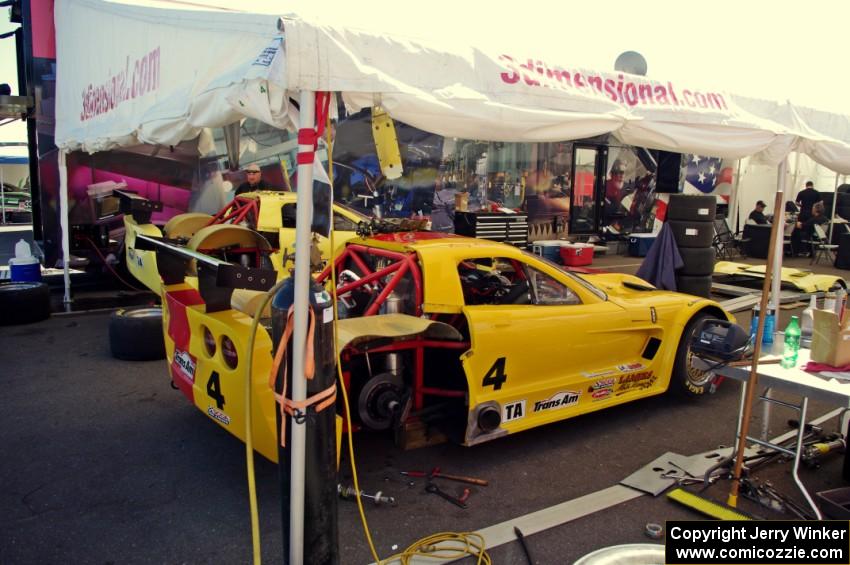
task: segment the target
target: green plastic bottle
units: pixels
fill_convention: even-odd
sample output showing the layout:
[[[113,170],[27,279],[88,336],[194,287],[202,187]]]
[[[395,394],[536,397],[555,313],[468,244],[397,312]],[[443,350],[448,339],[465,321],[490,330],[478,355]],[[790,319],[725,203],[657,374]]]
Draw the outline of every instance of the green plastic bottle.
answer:
[[[796,366],[800,343],[801,331],[797,316],[792,316],[789,323],[785,329],[784,342],[784,349],[781,364],[782,368],[791,368]]]

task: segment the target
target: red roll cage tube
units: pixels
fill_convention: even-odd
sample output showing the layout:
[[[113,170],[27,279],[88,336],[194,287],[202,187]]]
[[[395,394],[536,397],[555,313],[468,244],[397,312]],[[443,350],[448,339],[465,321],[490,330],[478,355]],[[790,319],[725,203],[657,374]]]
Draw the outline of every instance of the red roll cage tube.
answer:
[[[362,316],[372,316],[377,314],[380,308],[405,275],[410,273],[414,285],[415,303],[414,315],[421,316],[423,296],[422,276],[415,252],[398,252],[365,246],[360,244],[349,244],[335,260],[333,265],[329,264],[317,277],[318,282],[323,284],[329,279],[332,267],[339,271],[348,260],[362,272],[361,279],[340,286],[337,290],[337,296],[358,288],[372,284],[381,285],[384,278],[391,277]],[[417,411],[423,409],[425,395],[448,397],[464,397],[466,392],[462,390],[428,387],[424,386],[424,349],[429,348],[456,349],[464,350],[469,348],[469,341],[456,342],[427,339],[420,336],[365,350],[349,345],[343,355],[346,360],[355,355],[413,350],[414,354],[413,381],[413,409]],[[372,256],[388,259],[392,262],[383,268],[372,270],[363,257]],[[344,386],[349,387],[351,378],[350,371],[343,371]],[[453,321],[457,321],[457,317],[453,317]]]

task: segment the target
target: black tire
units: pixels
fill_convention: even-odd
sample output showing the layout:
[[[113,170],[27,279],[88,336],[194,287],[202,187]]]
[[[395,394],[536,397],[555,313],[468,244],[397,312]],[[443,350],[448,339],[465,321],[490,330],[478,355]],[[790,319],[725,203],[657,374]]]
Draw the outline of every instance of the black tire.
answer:
[[[679,248],[685,247],[694,248],[702,248],[711,247],[715,233],[713,222],[681,221],[671,219],[668,223],[673,233],[676,243]]]
[[[703,276],[676,275],[677,292],[708,298],[710,295],[710,291],[712,283],[712,279],[711,275]]]
[[[680,275],[697,276],[704,276],[713,274],[716,257],[715,249],[713,247],[701,248],[691,248],[683,247],[678,250],[684,262],[683,267],[676,272]]]
[[[669,388],[674,394],[687,398],[700,398],[713,392],[712,386],[715,376],[713,372],[704,372],[690,366],[689,360],[690,354],[689,345],[694,332],[704,320],[712,317],[706,314],[698,314],[691,319],[686,326],[680,338],[677,350]]]
[[[50,315],[50,299],[48,286],[44,283],[38,282],[11,282],[0,284],[0,325],[15,325],[35,322],[47,319]]]
[[[165,350],[162,321],[162,309],[157,307],[148,307],[144,308],[120,309],[112,314],[109,325],[109,342],[112,355],[117,359],[133,361],[159,360],[165,358]]]
[[[667,220],[710,222],[714,220],[716,213],[716,197],[713,195],[696,195],[670,194],[666,216]]]

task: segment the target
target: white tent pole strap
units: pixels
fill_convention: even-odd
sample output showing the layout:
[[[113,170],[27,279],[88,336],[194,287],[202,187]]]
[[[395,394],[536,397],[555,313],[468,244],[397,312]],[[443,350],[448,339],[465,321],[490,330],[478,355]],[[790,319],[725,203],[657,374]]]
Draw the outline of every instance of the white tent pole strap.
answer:
[[[70,306],[71,302],[69,265],[70,259],[69,224],[68,186],[67,177],[66,152],[63,150],[59,150],[58,162],[60,207],[60,225],[62,233],[62,238],[61,242],[62,248],[63,273],[64,281],[64,296],[63,301],[66,311],[70,311]]]
[[[838,193],[837,191],[839,184],[840,173],[836,173],[835,178],[835,184],[833,194],[832,206],[828,238],[828,242],[832,244],[834,223],[837,208],[838,204]]]
[[[293,374],[291,396],[293,402],[302,402],[306,397],[307,386],[304,374],[306,337],[309,305],[310,265],[310,250],[311,242],[313,165],[312,158],[309,164],[298,164],[297,192],[298,198],[296,221],[293,350]],[[298,421],[292,417],[291,423],[290,549],[289,565],[302,565],[304,545],[304,523],[306,420]],[[315,91],[301,91],[299,95],[300,113],[300,129],[315,129]],[[299,144],[298,153],[313,153],[315,147]]]

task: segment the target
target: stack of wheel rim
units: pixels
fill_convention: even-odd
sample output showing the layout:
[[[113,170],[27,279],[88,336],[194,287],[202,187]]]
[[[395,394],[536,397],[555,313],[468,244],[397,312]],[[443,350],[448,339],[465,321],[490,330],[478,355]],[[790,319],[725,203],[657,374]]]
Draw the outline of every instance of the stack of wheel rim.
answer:
[[[716,210],[716,199],[714,195],[694,195],[672,194],[669,200],[666,217],[684,264],[676,273],[677,291],[703,297],[709,297],[716,256],[713,245],[714,233],[714,221]]]

